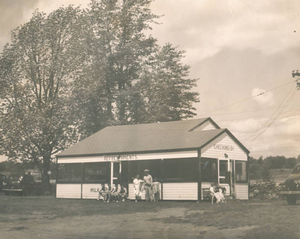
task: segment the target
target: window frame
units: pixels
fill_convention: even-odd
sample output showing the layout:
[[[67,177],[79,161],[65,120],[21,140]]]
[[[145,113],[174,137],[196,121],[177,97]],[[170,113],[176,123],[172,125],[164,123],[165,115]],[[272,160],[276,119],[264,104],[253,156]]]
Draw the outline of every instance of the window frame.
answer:
[[[235,183],[237,184],[248,183],[249,178],[247,177],[249,177],[248,172],[248,161],[240,160],[235,160]],[[246,174],[245,180],[238,180],[237,175],[238,177],[237,170],[237,163],[244,163],[246,164],[245,169],[245,176]]]
[[[110,171],[110,162],[92,162],[90,163],[83,163],[83,176],[82,183],[87,184],[97,184],[110,183],[110,176],[111,178]],[[94,163],[94,165],[98,164],[98,165],[107,167],[107,171],[106,178],[103,180],[87,181],[86,178],[86,169],[88,165],[93,165]]]
[[[83,163],[67,163],[63,164],[57,164],[57,180],[56,180],[58,184],[82,184],[83,182]],[[60,165],[64,165],[64,166],[68,165],[68,166],[70,165],[75,166],[73,165],[78,165],[78,166],[80,165],[81,176],[80,180],[72,181],[70,180],[72,179],[65,179],[67,178],[61,179],[60,178],[60,172],[59,167]]]
[[[196,158],[181,158],[179,159],[174,158],[170,159],[164,159],[163,162],[163,182],[166,183],[183,183],[194,182],[198,182],[198,159]],[[167,167],[166,162],[170,163],[170,161],[177,161],[180,173],[180,177],[166,177],[166,173]],[[194,180],[190,180],[185,174],[185,169],[184,169],[186,161],[190,161],[191,163],[195,163],[197,167],[192,167],[195,171],[193,176],[192,177],[192,178],[195,177]]]
[[[201,182],[218,183],[219,179],[219,170],[218,159],[216,158],[201,158],[201,173],[200,171],[201,177]],[[210,175],[210,180],[207,180],[203,178],[204,172],[203,172],[205,164],[208,160],[210,163],[209,171]],[[215,171],[213,176],[212,174],[212,165],[215,164]]]

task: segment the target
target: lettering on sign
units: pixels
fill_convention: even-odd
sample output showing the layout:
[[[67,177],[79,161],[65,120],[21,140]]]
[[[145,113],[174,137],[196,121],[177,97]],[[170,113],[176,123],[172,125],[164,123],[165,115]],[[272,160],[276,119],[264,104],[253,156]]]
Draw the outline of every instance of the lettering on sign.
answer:
[[[119,161],[132,160],[137,159],[137,155],[105,155],[104,157],[104,161]]]
[[[90,192],[99,192],[100,190],[100,188],[90,188]]]
[[[223,150],[230,151],[234,151],[234,146],[230,145],[215,144],[214,147],[214,149]]]

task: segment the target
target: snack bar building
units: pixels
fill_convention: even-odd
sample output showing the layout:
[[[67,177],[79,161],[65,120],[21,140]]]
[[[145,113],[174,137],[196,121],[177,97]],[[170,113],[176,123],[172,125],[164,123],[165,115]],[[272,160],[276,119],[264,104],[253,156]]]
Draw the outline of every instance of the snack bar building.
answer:
[[[58,172],[57,172],[56,197],[61,198],[96,199],[100,188],[102,184],[124,184],[128,189],[129,198],[134,199],[132,179],[138,174],[143,177],[145,169],[149,169],[151,175],[161,183],[161,200],[202,200],[204,191],[214,182],[226,187],[227,194],[237,199],[249,199],[249,183],[248,166],[249,152],[228,129],[222,129],[210,118],[197,119],[159,123],[118,126],[108,126],[57,155]]]

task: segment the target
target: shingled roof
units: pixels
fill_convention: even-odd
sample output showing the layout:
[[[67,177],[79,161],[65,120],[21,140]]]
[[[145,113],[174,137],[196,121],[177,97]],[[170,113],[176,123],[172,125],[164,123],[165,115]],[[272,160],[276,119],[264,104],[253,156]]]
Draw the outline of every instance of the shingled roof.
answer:
[[[209,118],[205,118],[201,119],[198,119],[157,123],[132,125],[112,126],[107,127],[101,130],[64,151],[58,154],[57,157],[80,156],[129,153],[138,152],[165,151],[171,150],[196,149],[203,146],[227,130],[225,129],[220,129],[218,125]],[[194,131],[192,130],[208,121],[209,121],[216,126],[217,129],[211,130]]]

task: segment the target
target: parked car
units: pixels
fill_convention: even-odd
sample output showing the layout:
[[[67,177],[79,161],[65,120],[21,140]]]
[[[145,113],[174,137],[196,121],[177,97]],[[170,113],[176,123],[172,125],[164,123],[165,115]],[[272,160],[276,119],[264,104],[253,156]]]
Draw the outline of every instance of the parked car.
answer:
[[[4,184],[2,191],[7,195],[13,195],[11,194],[18,195],[40,195],[42,191],[42,187],[41,182],[35,182],[33,177],[29,174],[22,175],[24,176],[14,175],[8,176],[7,181],[5,186]]]
[[[280,195],[282,195],[286,196],[287,200],[287,203],[290,205],[295,205],[298,199],[299,201],[300,199],[300,163],[299,163],[297,164],[296,164],[293,170],[291,175],[287,178],[283,185],[283,189],[280,191]]]

